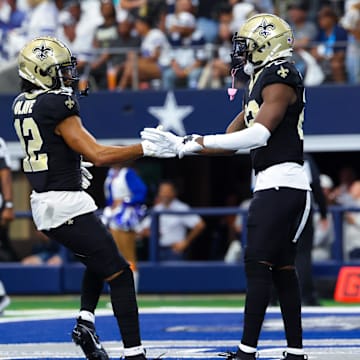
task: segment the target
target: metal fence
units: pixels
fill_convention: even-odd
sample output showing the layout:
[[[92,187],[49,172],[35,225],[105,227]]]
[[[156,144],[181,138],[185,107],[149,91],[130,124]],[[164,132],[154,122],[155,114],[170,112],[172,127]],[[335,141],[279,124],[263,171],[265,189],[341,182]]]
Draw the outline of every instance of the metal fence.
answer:
[[[198,214],[204,216],[219,216],[239,214],[242,216],[242,223],[246,225],[248,213],[247,209],[242,209],[238,207],[214,207],[202,208],[193,208],[185,212],[183,211],[173,211],[167,210],[157,211],[151,210],[148,214],[152,217],[151,224],[149,247],[149,257],[148,261],[153,262],[158,262],[159,235],[159,219],[161,215],[167,214],[183,216],[191,214]],[[344,262],[343,245],[343,241],[344,237],[343,232],[343,217],[345,212],[360,212],[360,208],[358,207],[330,206],[329,211],[333,218],[333,222],[335,237],[335,239],[332,245],[332,260],[339,262]],[[27,211],[16,211],[16,218],[27,218],[31,219],[31,212]],[[241,241],[244,247],[247,240],[247,231],[246,226],[244,226],[241,235]]]

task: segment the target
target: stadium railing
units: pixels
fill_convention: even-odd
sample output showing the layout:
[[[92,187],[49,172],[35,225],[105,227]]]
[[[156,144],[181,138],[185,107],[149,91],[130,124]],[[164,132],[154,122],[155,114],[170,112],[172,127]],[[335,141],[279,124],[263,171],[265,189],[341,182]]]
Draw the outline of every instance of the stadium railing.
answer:
[[[243,293],[246,288],[246,281],[243,261],[229,264],[222,260],[188,261],[158,261],[158,242],[159,216],[169,211],[163,212],[151,212],[152,220],[151,234],[149,244],[149,261],[139,261],[138,267],[140,275],[139,293],[158,294],[185,293]],[[9,263],[0,263],[0,278],[4,283],[9,294],[71,294],[80,293],[84,266],[81,262],[65,262],[62,266],[39,265],[25,265],[15,262]],[[339,272],[342,267],[359,264],[358,262],[343,261],[342,243],[343,239],[342,228],[342,217],[345,211],[360,211],[360,208],[332,207],[329,211],[333,214],[336,238],[333,247],[333,258],[330,260],[313,263],[313,275],[317,285],[320,285],[328,297],[332,295]],[[184,215],[192,213],[197,213],[205,217],[235,214],[242,214],[246,222],[247,211],[237,207],[218,207],[214,208],[193,208],[188,212],[180,212],[176,214]],[[25,218],[31,220],[31,213],[27,211],[17,211],[16,215],[18,219]],[[246,242],[246,232],[244,232],[242,241]]]
[[[159,211],[150,210],[149,215],[152,217],[149,246],[149,261],[154,263],[158,262],[158,245],[159,223],[160,215],[167,214],[183,216],[191,214],[196,214],[204,216],[214,216],[235,215],[239,214],[243,217],[242,222],[246,224],[248,211],[246,209],[242,209],[238,207],[199,207],[197,208],[192,208],[186,212],[182,211],[163,210]],[[335,238],[332,248],[332,260],[340,262],[344,261],[343,248],[343,216],[345,212],[360,212],[360,208],[358,207],[330,206],[329,210],[333,218]],[[16,219],[27,218],[31,219],[31,211],[16,211]],[[245,245],[247,236],[246,227],[244,227],[241,240],[243,245]]]

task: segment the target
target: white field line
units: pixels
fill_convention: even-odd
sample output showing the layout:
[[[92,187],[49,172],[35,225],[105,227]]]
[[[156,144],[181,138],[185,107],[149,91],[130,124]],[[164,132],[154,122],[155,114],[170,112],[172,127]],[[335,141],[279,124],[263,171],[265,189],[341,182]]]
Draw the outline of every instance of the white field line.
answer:
[[[38,309],[36,310],[5,310],[4,316],[0,317],[0,323],[23,321],[44,320],[74,318],[78,312],[74,310],[48,309]],[[139,312],[143,314],[185,314],[230,313],[243,313],[243,308],[219,307],[157,307],[155,308],[140,308]],[[303,307],[303,314],[309,313],[312,314],[347,314],[351,313],[360,314],[360,306],[352,306],[350,307]],[[108,309],[98,309],[96,312],[96,316],[107,316],[112,315],[112,310]],[[266,313],[280,313],[279,307],[269,307]]]

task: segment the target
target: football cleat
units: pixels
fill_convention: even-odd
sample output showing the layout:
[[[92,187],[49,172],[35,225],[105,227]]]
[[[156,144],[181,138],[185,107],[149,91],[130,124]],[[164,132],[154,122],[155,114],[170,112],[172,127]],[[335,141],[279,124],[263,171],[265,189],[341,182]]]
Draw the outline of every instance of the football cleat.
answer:
[[[308,356],[304,354],[302,355],[298,355],[287,353],[285,350],[283,353],[283,357],[279,360],[307,360],[308,358]]]
[[[254,360],[259,357],[257,352],[249,353],[243,352],[243,351],[239,349],[235,352],[227,352],[219,354],[219,356],[226,357],[226,360]]]
[[[88,360],[110,360],[105,350],[102,346],[99,339],[98,335],[96,333],[94,323],[80,319],[77,319],[77,323],[74,328],[72,332],[72,338],[76,345],[80,346],[85,355]]]

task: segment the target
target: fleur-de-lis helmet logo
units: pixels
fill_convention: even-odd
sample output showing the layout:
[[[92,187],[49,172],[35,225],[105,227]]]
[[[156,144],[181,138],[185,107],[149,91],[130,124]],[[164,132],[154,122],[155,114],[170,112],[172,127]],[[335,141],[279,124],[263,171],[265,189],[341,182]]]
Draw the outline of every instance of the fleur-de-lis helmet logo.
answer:
[[[271,23],[268,23],[266,19],[263,19],[261,23],[256,29],[255,31],[259,30],[259,35],[264,36],[262,37],[267,38],[267,36],[271,35],[272,31],[275,30],[275,25]]]
[[[46,59],[47,57],[52,55],[53,53],[53,49],[49,47],[47,47],[45,42],[42,42],[41,45],[36,47],[32,50],[36,57],[38,58],[42,61]]]

